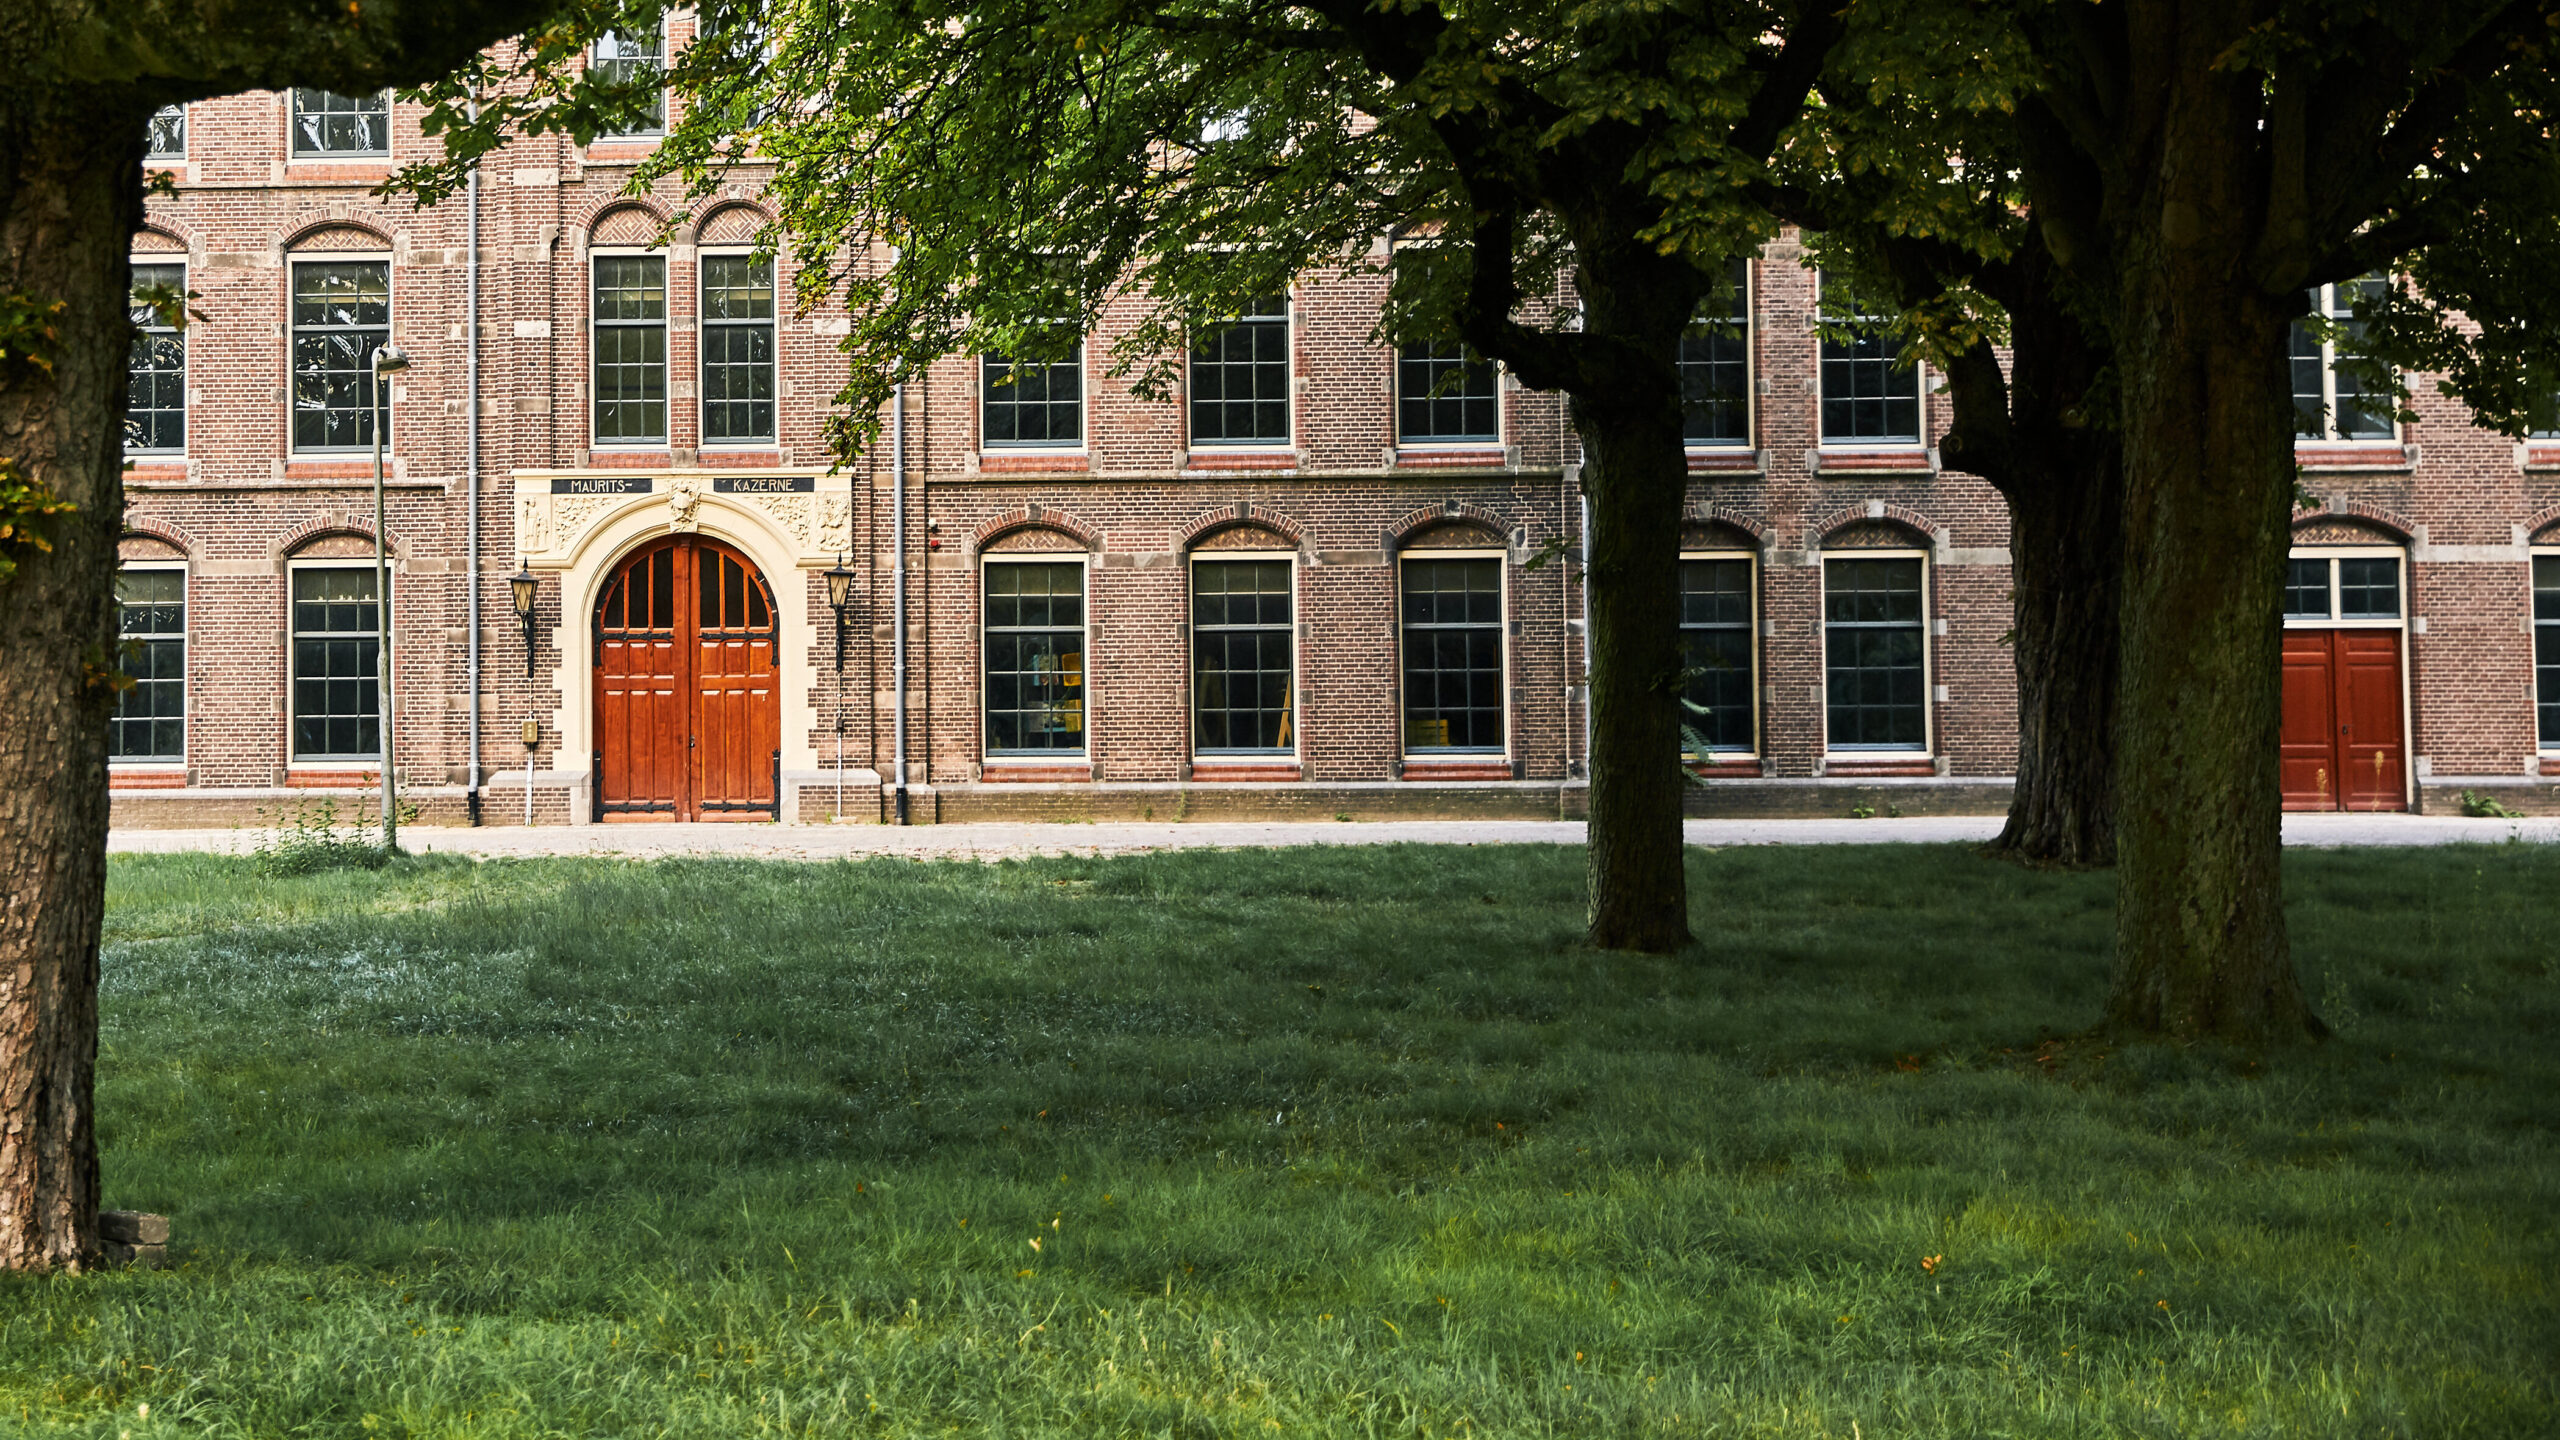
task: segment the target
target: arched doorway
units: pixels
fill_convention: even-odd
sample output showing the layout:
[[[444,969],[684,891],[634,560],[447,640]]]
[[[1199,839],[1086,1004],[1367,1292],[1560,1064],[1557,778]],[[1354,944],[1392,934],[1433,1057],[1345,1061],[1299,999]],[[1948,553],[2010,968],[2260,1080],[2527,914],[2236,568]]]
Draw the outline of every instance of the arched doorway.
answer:
[[[619,564],[605,583],[595,611],[595,716],[598,819],[679,821],[777,818],[779,755],[778,615],[767,583],[755,564],[727,544],[693,535],[675,535],[646,544]]]

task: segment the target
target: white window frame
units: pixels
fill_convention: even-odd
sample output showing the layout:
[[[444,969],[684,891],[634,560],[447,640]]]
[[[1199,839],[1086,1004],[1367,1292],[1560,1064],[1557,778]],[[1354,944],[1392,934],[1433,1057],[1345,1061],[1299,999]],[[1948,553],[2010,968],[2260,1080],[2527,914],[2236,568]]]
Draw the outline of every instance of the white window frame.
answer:
[[[1097,569],[1089,553],[1080,551],[1011,551],[979,555],[977,571],[977,648],[973,663],[977,674],[975,704],[980,762],[986,768],[1090,765],[1094,751],[1095,681],[1093,579]],[[996,565],[1048,565],[1071,564],[1080,567],[1082,658],[1082,743],[1074,749],[997,752],[992,745],[988,714],[987,638],[990,634],[987,571]]]
[[[1397,449],[1416,451],[1482,451],[1504,446],[1509,440],[1508,419],[1504,402],[1504,385],[1507,369],[1498,360],[1477,356],[1492,374],[1492,403],[1495,422],[1494,433],[1489,437],[1461,437],[1411,436],[1404,431],[1402,405],[1406,395],[1403,384],[1404,346],[1391,347],[1389,357],[1393,379],[1392,418]],[[1459,341],[1462,356],[1468,349]]]
[[[1491,547],[1445,548],[1427,547],[1400,548],[1392,552],[1394,591],[1394,721],[1400,759],[1407,764],[1482,764],[1509,763],[1515,753],[1520,717],[1513,699],[1517,647],[1513,645],[1510,585],[1513,578],[1509,552]],[[1402,605],[1404,565],[1407,560],[1492,560],[1498,565],[1500,617],[1495,627],[1502,649],[1501,690],[1504,741],[1498,752],[1480,749],[1440,748],[1414,749],[1407,739],[1407,711],[1404,697],[1406,624]]]
[[[2560,758],[2560,736],[2546,741],[2540,734],[2540,707],[2542,703],[2537,662],[2540,628],[2547,623],[2560,630],[2560,621],[2539,622],[2534,618],[2532,564],[2535,559],[2560,559],[2560,545],[2528,546],[2526,593],[2527,666],[2537,672],[2532,692],[2533,722],[2536,733],[2536,753],[2538,757]],[[2403,610],[2409,609],[2404,599]]]
[[[1186,567],[1184,592],[1186,752],[1196,767],[1296,763],[1302,758],[1304,650],[1301,640],[1303,611],[1298,553],[1292,550],[1192,550]],[[1287,725],[1290,744],[1273,750],[1243,750],[1203,751],[1198,746],[1197,709],[1198,628],[1195,616],[1196,570],[1202,563],[1285,562],[1289,569],[1291,667]]]
[[[584,382],[584,427],[591,451],[656,453],[674,446],[677,372],[674,338],[679,310],[674,260],[670,249],[650,246],[607,245],[590,247],[583,280],[586,342]],[[598,433],[598,338],[601,328],[638,329],[646,322],[619,321],[600,322],[596,314],[597,259],[654,258],[661,260],[661,284],[665,312],[656,323],[661,328],[665,386],[663,435],[655,439],[603,438]],[[695,385],[699,389],[699,348],[696,344]],[[777,317],[777,389],[779,378],[779,323]],[[696,265],[695,289],[699,288],[699,269]],[[780,418],[777,404],[777,436]]]
[[[2389,417],[2389,433],[2382,436],[2342,436],[2338,430],[2338,347],[2335,338],[2323,337],[2320,341],[2320,371],[2322,379],[2322,404],[2321,433],[2317,435],[2296,434],[2295,444],[2365,446],[2396,449],[2403,441],[2402,428],[2396,412]],[[2317,319],[2341,323],[2352,319],[2352,301],[2342,308],[2339,301],[2339,289],[2361,285],[2365,279],[2386,279],[2380,276],[2370,276],[2344,282],[2319,285]],[[2389,401],[2395,411],[2398,403],[2395,397]]]
[[[295,437],[293,387],[295,381],[293,346],[296,329],[292,316],[294,267],[306,264],[378,263],[385,267],[388,311],[383,329],[385,346],[391,344],[399,322],[399,269],[390,253],[379,251],[293,251],[285,255],[285,346],[283,375],[285,440],[288,459],[339,459],[369,455],[370,445],[303,448]],[[389,396],[377,395],[385,412],[377,420],[385,428],[400,428],[393,422],[392,411],[400,390],[397,380],[389,380]],[[383,437],[386,457],[397,453],[398,436]],[[373,372],[367,367],[368,385]]]
[[[623,144],[656,142],[663,139],[669,128],[670,92],[664,81],[669,69],[669,47],[666,27],[662,19],[656,30],[654,64],[662,81],[658,91],[658,115],[653,127],[623,131],[605,131],[597,134],[590,148]],[[608,60],[599,53],[608,39],[619,44],[626,38],[618,32],[608,31],[588,46],[586,61],[589,69],[612,63],[625,63],[624,56]]]
[[[181,363],[179,374],[181,444],[174,449],[134,449],[128,442],[122,454],[137,459],[165,460],[186,457],[189,453],[193,436],[191,387],[193,352],[184,327],[154,327],[147,328],[144,333],[174,333],[179,339]],[[179,289],[182,295],[190,288],[189,266],[184,256],[171,257],[166,251],[154,254],[137,253],[129,256],[132,267],[175,267],[179,273]]]
[[[1762,640],[1761,558],[1757,551],[1742,549],[1682,549],[1679,561],[1744,561],[1749,568],[1746,589],[1750,609],[1748,634],[1750,657],[1749,687],[1752,740],[1746,750],[1711,750],[1702,754],[1683,754],[1692,763],[1761,759],[1765,744],[1763,678],[1765,667]],[[1683,708],[1682,723],[1688,723],[1690,713]]]
[[[318,86],[286,87],[283,93],[285,129],[285,161],[291,165],[356,163],[376,164],[389,160],[394,151],[393,121],[395,117],[395,98],[388,88],[371,92],[382,99],[384,116],[383,149],[358,151],[303,151],[295,147],[299,131],[298,94],[303,88],[341,94]],[[357,99],[362,96],[349,95],[344,98]]]
[[[1197,435],[1194,406],[1198,403],[1193,366],[1196,354],[1197,325],[1187,328],[1184,358],[1183,431],[1186,446],[1193,450],[1251,453],[1294,453],[1302,432],[1297,407],[1299,374],[1297,370],[1295,342],[1299,308],[1293,289],[1279,294],[1286,361],[1285,399],[1288,435],[1278,440],[1203,440]],[[1267,323],[1270,317],[1237,315],[1211,322],[1213,328],[1220,329],[1250,321]]]
[[[191,118],[188,103],[181,102],[161,107],[152,115],[151,122],[156,123],[161,115],[174,111],[178,118],[178,149],[168,152],[145,151],[144,164],[146,168],[183,164],[189,157]]]
[[[1820,714],[1826,763],[1846,763],[1934,760],[1937,756],[1936,712],[1940,701],[1935,666],[1935,644],[1939,619],[1935,603],[1933,555],[1927,550],[1913,547],[1861,548],[1820,551],[1817,616],[1822,644],[1818,654],[1817,706]],[[1902,560],[1919,561],[1922,614],[1920,620],[1923,736],[1918,750],[1891,748],[1839,748],[1831,740],[1828,689],[1828,638],[1832,622],[1828,618],[1829,561]]]
[[[182,558],[157,558],[141,560],[118,560],[117,573],[138,571],[177,571],[181,576],[182,625],[179,634],[181,645],[181,753],[176,757],[108,757],[111,770],[141,772],[182,772],[189,766],[194,736],[193,713],[194,603],[190,562]],[[119,602],[118,639],[122,638]]]
[[[700,448],[714,451],[774,449],[780,445],[784,394],[782,333],[781,267],[779,253],[769,258],[775,313],[764,323],[770,332],[774,383],[774,422],[771,436],[761,439],[725,438],[715,441],[709,437],[709,400],[705,373],[708,362],[707,334],[715,323],[709,319],[703,295],[710,259],[756,255],[756,246],[731,244],[697,248],[693,284],[695,349],[693,377],[696,394],[696,436]],[[669,294],[670,390],[673,385],[673,289],[671,276]],[[719,327],[742,326],[756,322],[719,321]],[[673,394],[670,398],[670,445],[672,441]],[[590,277],[589,304],[592,311],[594,286]]]
[[[1071,360],[1057,362],[1059,366],[1073,365],[1079,382],[1078,417],[1078,440],[1070,445],[1047,441],[1030,442],[990,440],[986,423],[985,368],[991,352],[979,351],[973,357],[972,391],[977,429],[977,442],[981,453],[1008,455],[1087,455],[1091,447],[1093,413],[1091,408],[1092,378],[1088,363],[1087,337],[1079,337]]]
[[[1930,366],[1916,354],[1909,356],[1916,396],[1915,422],[1916,436],[1911,439],[1834,439],[1824,434],[1822,411],[1826,396],[1821,348],[1824,342],[1818,328],[1823,318],[1821,293],[1824,273],[1815,266],[1814,310],[1809,322],[1813,332],[1814,401],[1813,430],[1818,451],[1830,453],[1912,453],[1926,451],[1932,424]],[[1889,322],[1891,317],[1862,313],[1848,318],[1857,321]],[[1904,353],[1910,354],[1907,340]]]
[[[1758,436],[1757,377],[1758,324],[1757,295],[1758,264],[1744,260],[1739,296],[1743,327],[1744,379],[1742,391],[1744,411],[1744,436],[1738,441],[1690,440],[1685,435],[1685,406],[1683,419],[1684,449],[1689,454],[1731,454],[1752,449]],[[1819,412],[1817,395],[1816,427],[1818,431]],[[1817,346],[1817,383],[1819,378],[1819,355]]]
[[[285,645],[282,670],[285,688],[284,729],[281,737],[288,767],[295,771],[372,772],[382,767],[384,757],[378,752],[372,757],[302,756],[295,754],[295,729],[299,717],[294,701],[295,672],[292,648],[298,633],[293,622],[293,573],[305,570],[373,570],[371,557],[311,557],[291,559],[287,562],[284,593]],[[398,566],[386,556],[383,580],[385,595],[377,600],[396,599],[399,588]],[[392,655],[394,689],[398,683],[398,651],[395,644]],[[385,616],[397,627],[396,605]]]

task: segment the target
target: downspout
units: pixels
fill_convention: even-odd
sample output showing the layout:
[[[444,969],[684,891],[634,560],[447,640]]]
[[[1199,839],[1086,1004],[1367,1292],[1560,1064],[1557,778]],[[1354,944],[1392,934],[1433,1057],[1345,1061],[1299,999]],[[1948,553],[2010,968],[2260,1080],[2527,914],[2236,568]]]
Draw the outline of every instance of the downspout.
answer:
[[[893,690],[893,750],[895,823],[903,827],[911,822],[907,784],[908,630],[906,591],[907,555],[905,545],[906,408],[904,382],[893,384],[892,458],[893,480],[892,530]]]
[[[1592,751],[1592,713],[1588,689],[1590,622],[1589,576],[1591,557],[1591,505],[1587,493],[1581,498],[1580,513],[1581,526],[1580,541],[1582,571],[1580,582],[1581,615],[1583,622],[1583,683],[1581,687],[1583,748],[1586,776]],[[1571,467],[1578,488],[1581,464]]]
[[[481,413],[479,378],[479,250],[478,166],[475,162],[466,177],[466,481],[467,495],[466,586],[468,701],[467,811],[472,825],[481,821],[482,624],[481,619],[480,455]],[[468,103],[468,114],[476,121],[476,98]]]

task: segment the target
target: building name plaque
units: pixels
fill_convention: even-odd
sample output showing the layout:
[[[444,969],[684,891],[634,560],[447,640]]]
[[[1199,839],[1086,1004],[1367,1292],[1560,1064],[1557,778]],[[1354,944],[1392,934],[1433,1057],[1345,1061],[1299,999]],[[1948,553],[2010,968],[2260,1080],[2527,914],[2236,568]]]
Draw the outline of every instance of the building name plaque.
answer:
[[[745,494],[814,493],[816,479],[811,476],[722,476],[713,478],[714,493]]]
[[[653,488],[652,478],[646,476],[602,476],[556,477],[551,480],[550,490],[553,495],[609,495],[650,494]]]

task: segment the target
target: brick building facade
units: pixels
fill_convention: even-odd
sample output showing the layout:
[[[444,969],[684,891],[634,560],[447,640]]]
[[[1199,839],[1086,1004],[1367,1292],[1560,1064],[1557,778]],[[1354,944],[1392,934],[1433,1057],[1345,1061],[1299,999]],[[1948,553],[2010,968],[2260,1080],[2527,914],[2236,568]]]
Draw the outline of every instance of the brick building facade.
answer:
[[[956,356],[907,388],[878,445],[837,468],[823,438],[845,322],[791,313],[791,259],[754,260],[758,196],[742,187],[676,225],[676,195],[625,193],[649,138],[520,140],[484,165],[476,193],[421,212],[366,191],[426,148],[413,106],[295,91],[197,102],[167,124],[136,275],[193,289],[207,321],[136,346],[124,613],[138,685],[115,724],[118,824],[228,823],[323,793],[358,808],[374,783],[371,436],[363,357],[387,338],[415,361],[389,385],[387,459],[401,784],[430,820],[522,823],[529,768],[536,820],[892,817],[901,785],[913,819],[1578,814],[1584,761],[1579,600],[1570,566],[1531,561],[1581,541],[1574,444],[1559,399],[1484,373],[1428,388],[1456,359],[1374,345],[1375,279],[1314,275],[1262,316],[1202,329],[1180,395],[1142,401],[1098,357],[1135,310],[1109,312],[1078,363],[1033,374]],[[1683,346],[1695,393],[1684,620],[1713,747],[1697,806],[1736,814],[1999,809],[2016,756],[2004,508],[1988,486],[1937,464],[1944,404],[1880,342],[1826,345],[1813,331],[1820,279],[1784,239],[1753,263],[1733,329]],[[2307,440],[2287,648],[2287,803],[2443,809],[2465,787],[2546,806],[2560,761],[2560,448],[2482,433],[2421,381],[2411,426],[2366,412],[2314,344],[2296,377],[2330,418]],[[521,568],[539,579],[529,657],[506,579]],[[841,644],[825,572],[853,573]]]

